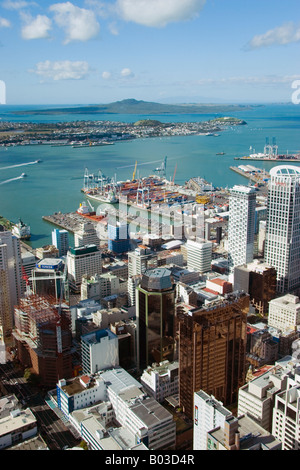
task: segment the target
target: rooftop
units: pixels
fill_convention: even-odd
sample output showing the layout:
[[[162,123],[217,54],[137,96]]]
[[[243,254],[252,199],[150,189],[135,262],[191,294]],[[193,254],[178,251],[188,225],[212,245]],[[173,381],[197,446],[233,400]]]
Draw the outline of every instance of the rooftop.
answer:
[[[172,288],[171,271],[165,268],[155,268],[146,270],[142,278],[142,287],[146,289],[155,290],[163,290]]]

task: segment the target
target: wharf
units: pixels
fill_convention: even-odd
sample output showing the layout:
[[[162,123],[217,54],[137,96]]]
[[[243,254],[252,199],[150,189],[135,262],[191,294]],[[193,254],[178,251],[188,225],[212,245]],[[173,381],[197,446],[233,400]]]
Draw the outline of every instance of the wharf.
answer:
[[[56,226],[69,231],[73,233],[79,230],[81,226],[81,225],[84,221],[85,220],[83,216],[82,216],[76,212],[72,212],[70,213],[55,213],[52,215],[47,216],[43,216],[42,219]]]
[[[283,158],[277,157],[272,158],[268,157],[250,157],[247,156],[243,157],[235,157],[234,160],[242,160],[261,161],[280,162],[296,162],[300,163],[300,158],[298,157],[281,157]]]
[[[260,173],[247,172],[244,170],[240,168],[232,166],[230,166],[230,169],[235,172],[244,177],[258,184],[266,185],[266,181],[263,178],[263,176],[268,176],[268,175]]]

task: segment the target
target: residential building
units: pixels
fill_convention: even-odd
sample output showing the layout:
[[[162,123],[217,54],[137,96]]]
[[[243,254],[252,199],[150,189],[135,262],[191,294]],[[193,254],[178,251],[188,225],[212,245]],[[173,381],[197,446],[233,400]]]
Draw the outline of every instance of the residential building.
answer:
[[[268,187],[267,220],[265,246],[265,259],[267,263],[276,268],[277,274],[277,292],[282,295],[292,291],[300,286],[300,168],[292,165],[282,165],[271,168],[270,172],[270,179]]]
[[[229,272],[233,275],[234,267],[249,263],[253,261],[254,245],[255,219],[256,193],[254,189],[246,186],[236,185],[230,190],[229,207],[228,236],[228,254]]]

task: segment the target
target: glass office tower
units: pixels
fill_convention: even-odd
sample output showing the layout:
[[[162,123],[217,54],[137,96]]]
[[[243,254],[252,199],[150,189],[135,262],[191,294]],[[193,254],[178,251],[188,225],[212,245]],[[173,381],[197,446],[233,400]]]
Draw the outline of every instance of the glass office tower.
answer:
[[[137,356],[138,368],[142,370],[153,363],[158,363],[165,360],[173,361],[175,350],[174,328],[175,308],[175,287],[172,282],[171,273],[168,269],[163,268],[147,269],[142,278],[141,284],[137,289],[137,301],[138,347]]]
[[[279,165],[271,169],[268,193],[267,216],[265,248],[265,262],[276,268],[277,274],[277,293],[284,294],[291,291],[300,286],[300,168],[292,165]]]

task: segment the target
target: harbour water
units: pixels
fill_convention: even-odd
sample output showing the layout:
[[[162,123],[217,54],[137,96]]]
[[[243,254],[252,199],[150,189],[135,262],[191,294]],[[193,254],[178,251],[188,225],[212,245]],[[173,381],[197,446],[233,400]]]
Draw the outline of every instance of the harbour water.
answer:
[[[14,146],[7,149],[0,147],[0,214],[14,222],[20,218],[31,226],[32,236],[30,244],[35,247],[51,243],[51,233],[53,226],[42,220],[42,215],[49,215],[55,212],[68,212],[75,211],[84,197],[81,192],[85,168],[97,173],[99,169],[108,176],[116,176],[117,180],[131,179],[136,160],[138,175],[142,177],[153,173],[153,169],[167,156],[167,177],[171,180],[177,163],[175,183],[182,184],[192,177],[199,176],[218,187],[231,187],[235,184],[248,184],[247,180],[231,170],[229,166],[236,166],[244,162],[237,162],[233,158],[248,155],[250,146],[257,152],[262,152],[265,144],[266,137],[276,138],[279,153],[295,153],[300,151],[300,106],[292,105],[274,105],[258,106],[228,115],[246,120],[247,125],[231,127],[219,133],[218,137],[208,136],[186,136],[140,139],[115,143],[114,145],[82,148],[62,147],[52,147],[48,145]],[[2,106],[0,110],[0,118],[5,121],[47,122],[81,120],[106,120],[132,122],[154,116],[118,115],[101,115],[17,116],[11,113],[14,107]],[[155,116],[155,119],[165,122],[183,122],[204,121],[221,115],[171,115]],[[274,166],[274,162],[252,161],[250,163],[267,171]],[[20,178],[22,172],[28,176]],[[223,151],[225,155],[215,155]],[[34,162],[41,159],[40,163]]]

